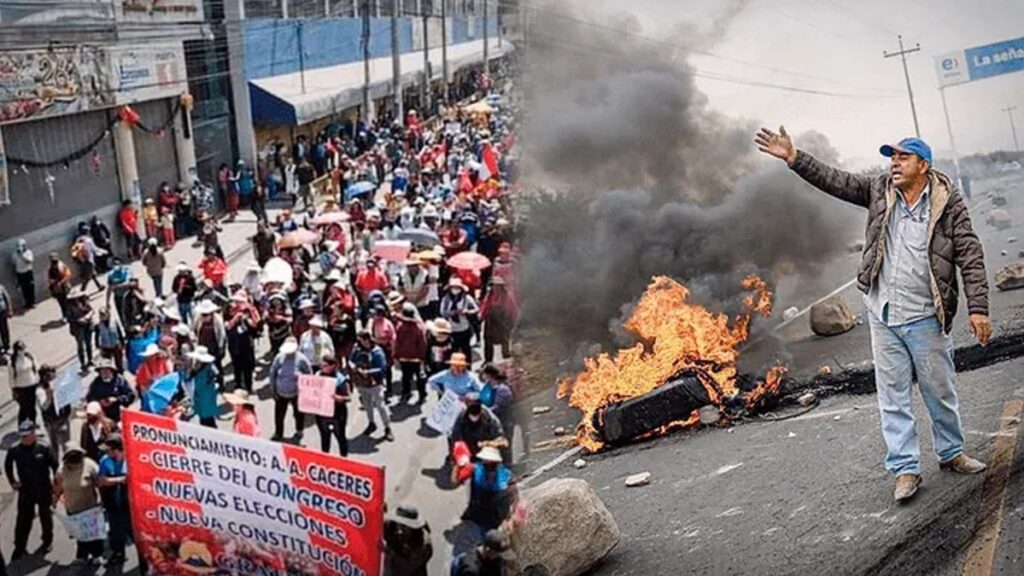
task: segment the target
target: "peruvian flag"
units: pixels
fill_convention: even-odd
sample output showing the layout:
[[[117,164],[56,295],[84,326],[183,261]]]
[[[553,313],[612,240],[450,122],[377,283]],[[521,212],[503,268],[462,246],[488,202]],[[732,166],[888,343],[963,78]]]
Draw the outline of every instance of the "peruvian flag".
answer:
[[[481,166],[479,170],[480,181],[485,182],[489,180],[493,177],[497,177],[499,173],[497,155],[492,144],[488,142],[483,145],[481,152]]]

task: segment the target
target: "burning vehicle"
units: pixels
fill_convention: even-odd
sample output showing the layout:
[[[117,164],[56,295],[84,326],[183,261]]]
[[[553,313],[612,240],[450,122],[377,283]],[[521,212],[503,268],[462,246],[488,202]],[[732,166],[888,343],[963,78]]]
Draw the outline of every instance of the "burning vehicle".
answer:
[[[741,283],[747,294],[743,300],[744,312],[733,318],[690,302],[690,291],[679,282],[665,276],[655,276],[623,326],[637,337],[637,343],[612,355],[604,353],[586,360],[581,373],[560,383],[558,396],[583,413],[576,431],[578,443],[590,452],[597,451],[608,445],[665,434],[670,430],[694,426],[700,421],[698,410],[707,405],[716,407],[724,419],[731,419],[760,407],[779,393],[786,370],[783,366],[774,366],[761,378],[751,379],[738,374],[736,365],[740,346],[747,341],[751,321],[755,314],[766,317],[771,314],[772,295],[766,283],[758,276],[749,276]]]

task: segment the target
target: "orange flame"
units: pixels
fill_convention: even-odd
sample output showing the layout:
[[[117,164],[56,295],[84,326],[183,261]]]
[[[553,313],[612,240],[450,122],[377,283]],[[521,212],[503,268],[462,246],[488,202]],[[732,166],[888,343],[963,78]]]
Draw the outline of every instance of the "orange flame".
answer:
[[[752,293],[744,298],[745,312],[731,322],[727,314],[716,314],[699,305],[688,302],[689,292],[683,285],[667,277],[655,276],[624,326],[641,340],[635,346],[617,351],[614,357],[606,353],[585,360],[584,371],[572,379],[566,378],[559,385],[558,398],[568,397],[570,405],[582,410],[583,418],[577,429],[578,444],[593,452],[603,446],[593,422],[593,415],[601,407],[649,393],[686,368],[696,368],[708,375],[711,381],[702,379],[712,403],[721,407],[725,399],[737,393],[736,366],[739,345],[747,340],[752,312],[770,316],[772,295],[764,281],[756,276],[748,276],[741,285]],[[777,392],[785,370],[779,367],[770,370],[764,383],[746,398],[750,406]],[[695,414],[684,421],[673,423],[651,434],[660,434],[681,426],[688,426],[698,422]]]

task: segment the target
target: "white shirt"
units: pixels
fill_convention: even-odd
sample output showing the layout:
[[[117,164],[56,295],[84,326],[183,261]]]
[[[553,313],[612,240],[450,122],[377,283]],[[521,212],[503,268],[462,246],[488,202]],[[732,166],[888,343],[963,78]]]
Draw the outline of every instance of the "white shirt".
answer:
[[[430,273],[424,267],[420,267],[415,277],[411,275],[407,267],[401,274],[401,282],[404,294],[407,300],[418,308],[425,306],[431,301],[429,288],[424,294],[422,298],[416,300],[415,297],[428,283]],[[433,290],[436,292],[436,283]]]

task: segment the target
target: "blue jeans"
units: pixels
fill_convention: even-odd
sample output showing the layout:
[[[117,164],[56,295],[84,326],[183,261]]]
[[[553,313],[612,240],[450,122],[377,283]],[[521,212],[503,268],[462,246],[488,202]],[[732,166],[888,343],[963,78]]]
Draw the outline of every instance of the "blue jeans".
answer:
[[[187,325],[191,323],[192,302],[183,303],[179,301],[178,306],[178,310],[183,322]]]
[[[963,452],[964,441],[955,385],[952,338],[944,332],[935,316],[894,327],[887,326],[868,310],[878,398],[883,434],[888,450],[885,462],[886,469],[895,475],[920,473],[920,450],[913,412],[912,379],[915,372],[922,397],[931,419],[934,451],[940,462],[949,461]]]
[[[151,276],[152,283],[154,288],[155,296],[159,298],[163,297],[163,274]]]

